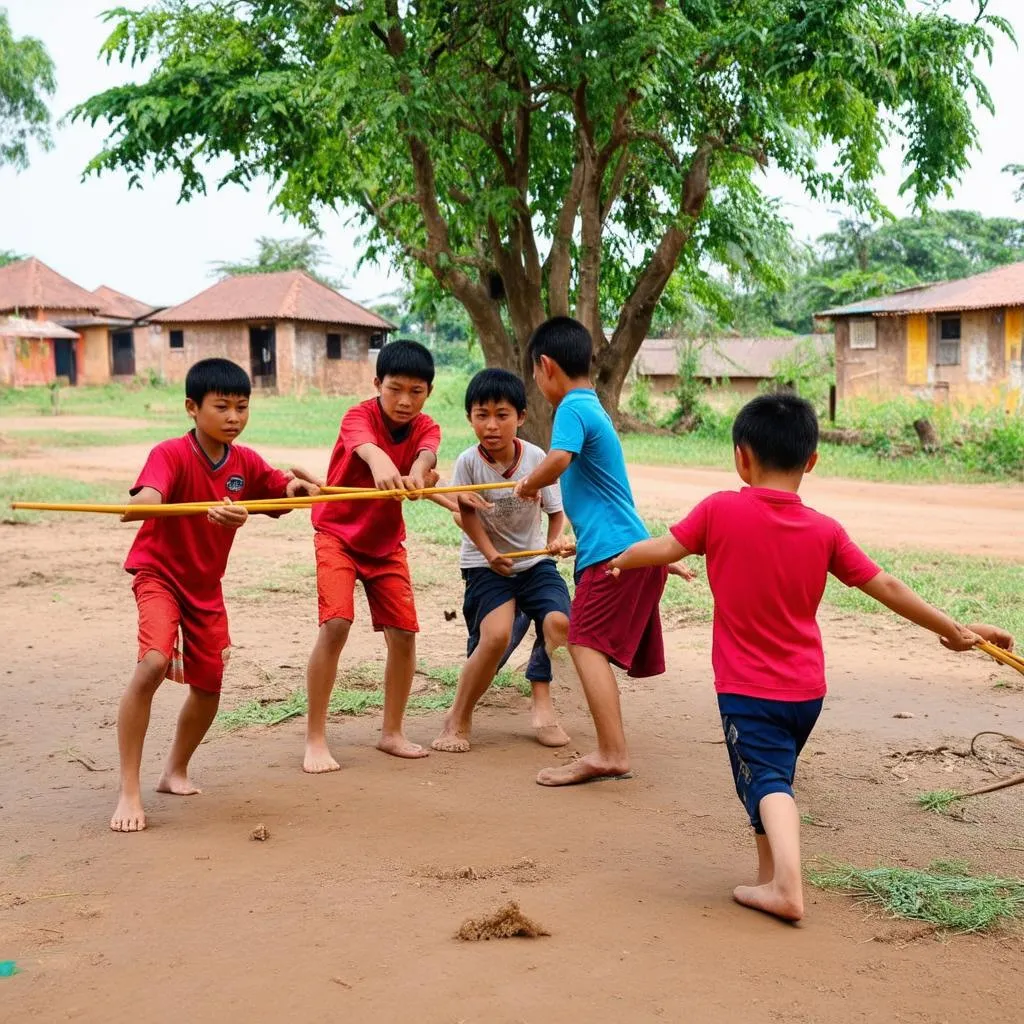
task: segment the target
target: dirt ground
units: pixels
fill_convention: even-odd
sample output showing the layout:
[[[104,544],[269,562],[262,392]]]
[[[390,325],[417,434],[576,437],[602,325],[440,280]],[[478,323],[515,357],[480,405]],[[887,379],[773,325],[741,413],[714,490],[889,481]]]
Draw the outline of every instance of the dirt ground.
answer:
[[[809,889],[808,918],[793,928],[732,904],[731,887],[751,878],[753,845],[732,788],[709,680],[710,627],[669,620],[667,675],[621,685],[636,778],[553,792],[532,781],[553,756],[529,740],[527,702],[506,692],[490,698],[479,715],[473,753],[401,762],[373,750],[377,717],[338,718],[330,728],[343,771],[315,778],[300,772],[303,721],[213,737],[193,763],[202,797],[148,796],[149,830],[122,836],[106,828],[115,797],[115,707],[134,660],[134,605],[121,563],[133,528],[98,518],[68,517],[25,526],[0,526],[0,639],[7,711],[0,723],[0,960],[16,959],[22,973],[0,980],[0,1021],[389,1022],[524,1024],[672,1021],[901,1022],[1021,1022],[1022,931],[952,938],[873,914],[846,898]],[[824,614],[831,693],[798,779],[806,857],[913,866],[960,857],[979,870],[1024,875],[1024,788],[972,801],[963,820],[924,813],[912,801],[922,790],[980,785],[992,778],[981,763],[947,755],[900,759],[893,752],[965,742],[982,728],[1024,734],[1024,689],[981,655],[950,656],[928,637],[885,618],[858,619]],[[226,583],[235,647],[223,706],[300,687],[316,624],[308,518],[295,513],[279,522],[251,522],[238,537]],[[808,486],[809,501],[839,515],[864,542],[992,553],[1024,561],[1021,488],[914,488],[819,480]],[[457,665],[464,651],[463,625],[444,619],[462,594],[454,553],[413,540],[411,552],[422,626],[420,657],[429,665]],[[671,515],[732,478],[711,472],[636,468],[632,476],[644,511]],[[43,453],[47,473],[127,481],[142,459],[135,446]],[[551,936],[466,944],[453,938],[464,919],[494,910],[511,898]],[[557,663],[556,697],[575,749],[587,750],[594,739],[578,685],[565,658]],[[156,700],[143,771],[154,782],[183,693],[167,683]],[[361,607],[344,664],[379,661],[381,652]],[[411,738],[427,743],[439,728],[440,714],[420,714],[409,722]],[[267,452],[317,468],[323,454]],[[1010,758],[991,767],[1001,775],[1024,767]],[[270,831],[266,843],[248,838],[260,823]]]

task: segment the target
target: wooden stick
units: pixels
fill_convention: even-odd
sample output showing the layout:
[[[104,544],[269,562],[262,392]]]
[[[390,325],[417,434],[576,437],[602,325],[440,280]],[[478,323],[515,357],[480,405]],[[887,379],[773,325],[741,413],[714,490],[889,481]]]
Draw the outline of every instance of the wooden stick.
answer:
[[[510,559],[518,559],[543,556],[558,557],[569,557],[576,552],[567,552],[554,555],[546,549],[538,549],[536,550],[528,550],[504,553],[502,556]]]
[[[480,491],[509,488],[509,482],[489,483],[427,488],[416,490],[399,489],[385,490],[357,490],[290,498],[252,499],[233,503],[250,511],[284,511],[308,507],[316,504],[352,500],[391,498],[427,497],[436,494]],[[156,504],[87,504],[31,502],[11,502],[11,509],[43,511],[117,514],[140,513],[147,516],[167,516],[200,514],[225,503],[217,501]]]
[[[1024,674],[1024,659],[993,644],[987,641],[981,641],[976,647],[998,662],[1011,667]]]

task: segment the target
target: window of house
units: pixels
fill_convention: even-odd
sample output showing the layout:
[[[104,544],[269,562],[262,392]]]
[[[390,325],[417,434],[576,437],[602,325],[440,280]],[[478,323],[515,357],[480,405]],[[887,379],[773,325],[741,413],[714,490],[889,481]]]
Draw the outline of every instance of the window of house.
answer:
[[[184,349],[184,334],[183,330],[171,330],[169,333],[169,345],[170,349]]]
[[[326,357],[330,360],[340,360],[342,357],[342,336],[338,333],[328,333],[326,336]]]
[[[850,348],[856,350],[871,350],[876,349],[876,324],[873,318],[865,319],[852,319],[849,323]]]
[[[961,364],[961,317],[944,317],[940,319],[936,363],[940,366],[956,366]]]

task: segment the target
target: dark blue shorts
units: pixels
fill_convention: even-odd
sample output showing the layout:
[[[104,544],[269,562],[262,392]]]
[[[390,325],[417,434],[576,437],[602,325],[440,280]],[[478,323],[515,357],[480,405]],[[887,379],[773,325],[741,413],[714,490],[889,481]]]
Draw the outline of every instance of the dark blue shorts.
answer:
[[[506,663],[525,635],[531,620],[535,624],[537,636],[525,677],[532,682],[550,682],[552,675],[550,661],[544,648],[543,619],[553,611],[569,615],[571,603],[567,586],[552,559],[544,559],[526,571],[507,577],[483,567],[462,570],[465,584],[463,611],[468,631],[467,657],[473,653],[480,640],[480,625],[486,616],[509,601],[516,602],[516,614],[511,641],[498,668]]]
[[[785,793],[792,796],[797,759],[812,731],[821,711],[823,699],[791,702],[764,699],[732,694],[718,694],[718,703],[737,792],[757,833],[765,834],[758,809],[762,798],[773,793]]]

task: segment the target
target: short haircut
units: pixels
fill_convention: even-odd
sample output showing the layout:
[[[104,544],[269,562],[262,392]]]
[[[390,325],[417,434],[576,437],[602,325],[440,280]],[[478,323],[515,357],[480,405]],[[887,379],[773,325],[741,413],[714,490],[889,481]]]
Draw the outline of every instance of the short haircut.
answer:
[[[247,397],[251,396],[251,381],[245,370],[237,364],[224,358],[209,358],[198,361],[190,367],[187,373],[185,384],[186,397],[201,406],[205,397],[210,394]]]
[[[765,468],[786,472],[802,468],[817,450],[819,434],[817,417],[813,407],[808,401],[793,394],[778,393],[761,395],[748,403],[740,410],[733,424],[733,444],[738,447],[747,447]]]
[[[525,384],[521,378],[510,371],[499,368],[488,368],[478,372],[468,384],[465,396],[465,405],[467,416],[471,415],[473,405],[504,401],[509,403],[520,415],[526,411],[527,403]]]
[[[529,357],[534,365],[539,364],[541,356],[549,356],[569,378],[577,379],[590,376],[593,351],[593,342],[589,331],[579,322],[569,317],[554,317],[541,324],[531,336],[528,346]]]
[[[397,340],[386,344],[380,349],[376,364],[376,378],[382,381],[388,376],[402,376],[421,380],[431,387],[436,372],[431,352],[423,345],[413,340]]]

